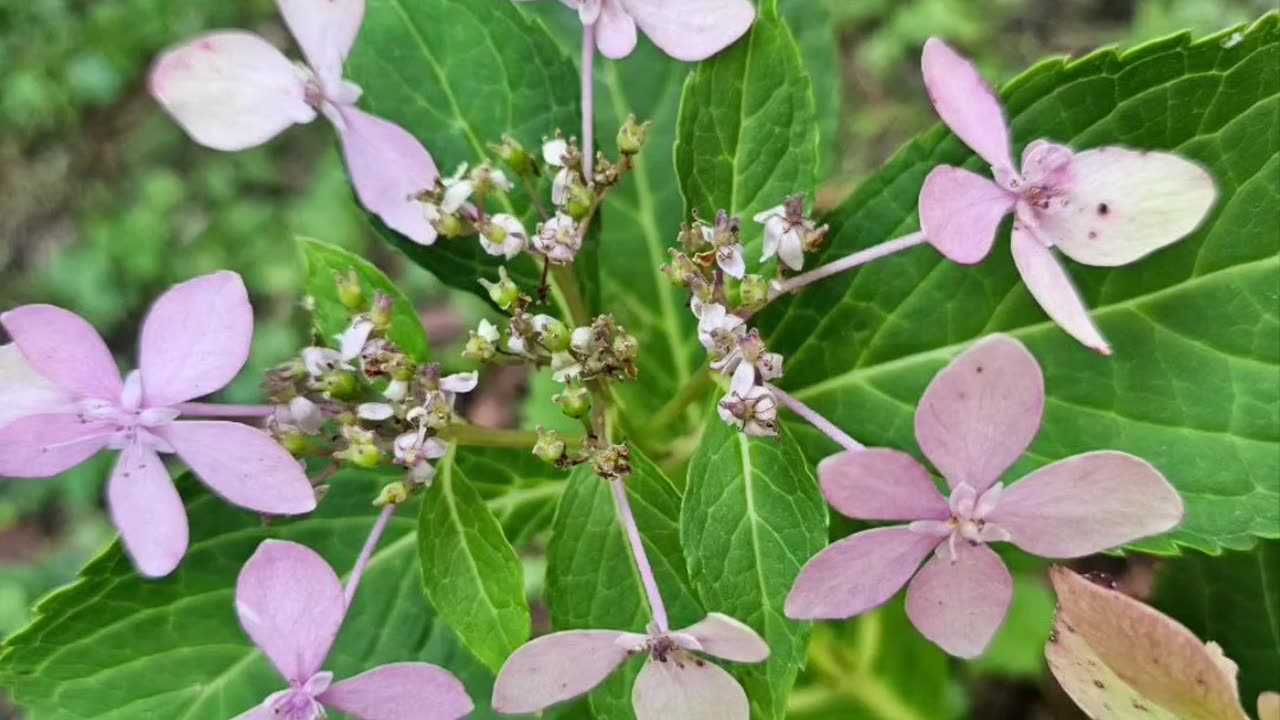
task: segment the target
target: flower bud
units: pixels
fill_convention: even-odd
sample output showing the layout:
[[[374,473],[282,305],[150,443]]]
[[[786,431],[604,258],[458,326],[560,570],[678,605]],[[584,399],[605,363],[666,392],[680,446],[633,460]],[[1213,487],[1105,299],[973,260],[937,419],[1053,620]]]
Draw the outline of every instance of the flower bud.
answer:
[[[566,444],[558,438],[558,433],[554,430],[549,430],[539,427],[537,431],[539,437],[532,450],[534,455],[545,462],[552,464],[559,462],[564,457],[566,450]]]
[[[829,226],[824,225],[819,227],[806,231],[802,239],[802,244],[803,250],[807,253],[817,252],[825,243],[829,230]]]
[[[500,266],[499,271],[499,281],[495,283],[482,278],[477,281],[486,288],[491,299],[497,306],[505,310],[511,309],[517,302],[520,296],[520,289],[508,276],[505,266]]]
[[[350,311],[359,313],[365,309],[366,299],[358,277],[354,269],[349,269],[346,274],[335,273],[335,281],[338,297],[342,305]]]
[[[647,139],[652,124],[648,122],[641,124],[636,122],[636,118],[633,113],[627,119],[620,129],[617,136],[617,143],[619,152],[624,155],[634,155],[639,153]]]
[[[383,507],[387,505],[398,505],[407,501],[409,497],[409,490],[403,482],[396,481],[383,487],[373,502],[373,505],[377,507]]]
[[[613,341],[613,351],[617,358],[623,361],[630,361],[635,360],[638,356],[638,342],[634,336],[620,329],[618,334]]]
[[[567,416],[573,418],[583,418],[590,410],[591,406],[589,392],[586,387],[579,386],[575,387],[567,387],[563,392],[553,396],[552,400],[561,407],[562,412]]]
[[[589,188],[575,183],[570,186],[567,202],[567,209],[570,216],[576,221],[582,221],[589,214],[596,199],[595,193]]]
[[[586,354],[590,352],[594,344],[594,332],[592,328],[588,326],[582,326],[574,329],[571,335],[570,347],[579,354]]]
[[[552,354],[566,351],[570,346],[570,332],[563,322],[553,317],[546,315],[536,315],[533,320],[534,330],[539,333],[541,344]]]
[[[671,247],[668,251],[671,258],[671,263],[660,268],[677,287],[685,287],[689,285],[691,276],[698,276],[702,272],[688,256]]]
[[[489,146],[490,150],[515,173],[523,176],[537,171],[533,155],[526,150],[521,144],[509,135],[503,135],[501,144]]]
[[[460,237],[464,233],[464,228],[461,220],[455,213],[443,213],[436,216],[431,222],[434,228],[441,237],[450,238]]]
[[[475,192],[482,197],[495,189],[504,192],[512,189],[513,185],[503,172],[494,168],[487,160],[471,170],[470,176]]]
[[[768,299],[769,286],[767,280],[759,275],[747,275],[742,280],[739,289],[740,303],[743,308],[754,309],[763,305]]]
[[[465,358],[481,362],[487,362],[493,359],[496,354],[496,347],[493,342],[481,336],[472,330],[462,353]]]
[[[282,434],[277,437],[277,442],[291,454],[297,456],[302,454],[308,450],[308,441],[306,436],[299,432],[295,431],[291,431]]]
[[[377,330],[385,332],[392,322],[392,314],[394,307],[394,300],[380,290],[375,290],[373,306],[370,313],[370,319]]]
[[[360,468],[371,469],[378,467],[381,461],[381,453],[375,444],[371,442],[353,442],[349,447],[334,454],[335,458],[344,460]]]
[[[355,399],[359,392],[359,383],[354,373],[347,371],[337,370],[323,375],[317,384],[319,389],[332,399],[347,400]]]

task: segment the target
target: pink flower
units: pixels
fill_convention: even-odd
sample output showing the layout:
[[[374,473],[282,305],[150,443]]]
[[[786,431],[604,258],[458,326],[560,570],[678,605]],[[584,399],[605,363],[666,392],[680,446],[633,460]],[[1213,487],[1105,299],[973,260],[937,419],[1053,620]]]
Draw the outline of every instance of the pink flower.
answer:
[[[138,369],[123,379],[104,341],[87,322],[74,313],[49,305],[26,305],[0,315],[0,322],[14,341],[0,351],[0,450],[0,477],[47,478],[72,468],[106,448],[121,451],[107,487],[108,509],[128,551],[142,574],[162,577],[174,569],[185,553],[189,537],[185,509],[158,453],[176,453],[204,482],[230,502],[262,513],[301,514],[315,509],[315,495],[299,464],[264,432],[242,424],[223,421],[178,421],[186,401],[212,393],[231,381],[249,357],[254,317],[241,277],[224,271],[191,280],[169,289],[152,307],[142,327]]]
[[[149,79],[150,92],[196,142],[217,150],[236,151],[261,145],[295,123],[307,123],[322,113],[336,128],[359,201],[388,226],[421,244],[432,245],[437,235],[414,196],[434,186],[439,173],[429,152],[405,129],[359,110],[355,105],[362,90],[342,77],[343,64],[358,34],[364,13],[364,0],[277,0],[277,5],[309,65],[294,64],[262,37],[245,31],[220,31],[203,35],[164,53],[154,62]]]
[[[1137,457],[1112,450],[1076,455],[1042,468],[1005,488],[997,481],[1031,443],[1040,426],[1045,397],[1040,366],[1023,345],[1009,336],[995,335],[982,340],[940,372],[925,391],[914,420],[918,444],[950,486],[950,499],[942,497],[927,469],[905,453],[883,448],[844,452],[827,458],[818,467],[825,498],[841,513],[857,519],[912,521],[857,533],[826,548],[803,568],[785,604],[786,616],[797,619],[846,618],[866,612],[889,600],[910,579],[905,606],[914,625],[930,640],[957,657],[975,657],[983,652],[1003,621],[1012,597],[1012,577],[988,543],[1007,541],[1032,554],[1055,559],[1083,556],[1171,530],[1183,517],[1182,499],[1155,468]]]
[[[726,615],[711,613],[701,621],[683,630],[642,634],[605,630],[580,630],[559,632],[535,639],[520,648],[506,661],[495,682],[492,707],[500,714],[531,714],[588,692],[611,676],[629,657],[643,653],[648,657],[633,686],[632,701],[637,720],[663,720],[674,717],[684,720],[747,719],[750,711],[745,693],[734,678],[724,670],[692,654],[698,652],[734,662],[755,663],[767,659],[769,647],[751,628]]]
[[[240,572],[236,589],[236,607],[242,627],[290,686],[269,696],[262,704],[238,716],[237,720],[317,720],[324,717],[326,707],[362,720],[454,720],[470,713],[474,706],[460,682],[450,673],[432,664],[407,662],[383,665],[346,680],[333,683],[333,674],[321,670],[348,610],[341,582],[331,567],[313,550],[292,542],[269,540],[262,543]]]
[[[1111,352],[1066,272],[1051,250],[1054,246],[1071,259],[1087,265],[1108,267],[1129,264],[1188,235],[1201,223],[1216,200],[1214,181],[1202,167],[1174,155],[1109,146],[1074,154],[1069,148],[1042,140],[1033,141],[1023,152],[1021,173],[1014,169],[1011,158],[1009,130],[998,100],[972,64],[938,39],[930,39],[925,45],[922,64],[925,83],[934,106],[947,126],[992,167],[994,182],[969,171],[951,166],[938,166],[927,176],[919,197],[920,222],[928,241],[949,259],[962,264],[978,263],[990,252],[999,223],[1011,212],[1015,215],[1011,243],[1014,260],[1030,292],[1052,320],[1085,345],[1105,355]]]
[[[653,43],[673,58],[684,61],[699,61],[717,53],[742,36],[750,27],[755,17],[755,8],[749,0],[561,0],[565,5],[578,10],[583,25],[595,25],[597,46],[603,55],[611,59],[625,58],[634,50],[637,40],[637,25]]]

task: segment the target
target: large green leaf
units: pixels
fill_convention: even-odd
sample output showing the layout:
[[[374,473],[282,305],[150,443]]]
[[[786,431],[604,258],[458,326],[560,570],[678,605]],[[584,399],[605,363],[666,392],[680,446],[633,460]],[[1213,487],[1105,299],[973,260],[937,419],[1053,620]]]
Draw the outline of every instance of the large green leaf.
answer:
[[[644,632],[652,616],[609,483],[595,476],[587,466],[573,472],[556,514],[553,537],[548,549],[547,591],[552,620],[556,630],[606,628]],[[635,451],[632,475],[625,480],[627,495],[673,626],[682,628],[702,618],[703,613],[692,592],[681,555],[677,521],[681,498],[673,485],[652,462]],[[597,720],[626,720],[634,717],[630,700],[631,686],[641,664],[634,661],[589,696]]]
[[[504,534],[501,525],[455,459],[457,445],[451,445],[449,452],[437,465],[437,473],[422,502],[418,536],[422,582],[428,598],[466,647],[478,658],[496,672],[511,653],[528,639],[531,623],[528,605],[525,597],[522,565]]]
[[[1129,267],[1110,270],[1072,265],[1070,269],[1116,353],[1111,359],[1093,355],[1050,323],[1022,286],[1003,241],[980,267],[959,267],[924,246],[817,284],[760,316],[771,346],[787,356],[785,388],[867,444],[913,448],[912,413],[927,382],[948,360],[987,332],[1004,331],[1025,341],[1044,366],[1049,397],[1043,430],[1015,474],[1088,449],[1117,448],[1147,458],[1165,473],[1186,499],[1187,519],[1174,534],[1138,545],[1147,551],[1174,552],[1178,543],[1206,550],[1248,547],[1256,536],[1280,537],[1280,324],[1276,294],[1280,233],[1274,232],[1275,209],[1280,203],[1280,76],[1270,71],[1280,60],[1280,23],[1272,13],[1254,25],[1194,42],[1184,34],[1121,53],[1106,49],[1078,60],[1047,60],[1008,84],[1002,92],[1017,148],[1044,136],[1082,149],[1111,143],[1176,151],[1209,167],[1217,182],[1221,198],[1205,227],[1187,239]],[[917,229],[916,196],[926,173],[939,163],[962,164],[985,173],[980,162],[949,133],[937,128],[911,143],[831,215],[831,244],[820,260],[829,260]],[[835,447],[808,429],[801,436],[812,458]]]
[[[1251,552],[1232,552],[1211,558],[1192,554],[1169,563],[1161,572],[1153,605],[1186,626],[1202,640],[1218,642],[1227,656],[1239,665],[1240,696],[1245,707],[1251,708],[1260,692],[1280,690],[1280,541],[1262,541]]]
[[[836,33],[831,12],[821,0],[815,0],[808,2],[779,2],[779,10],[801,51],[813,88],[817,123],[820,137],[819,181],[834,158],[839,134],[839,123],[843,110],[843,87]]]
[[[567,482],[564,472],[538,459],[527,450],[468,447],[461,450],[456,457],[457,466],[483,498],[491,511],[501,524],[505,535],[516,548],[528,545],[535,537],[550,529],[559,497]]]
[[[789,620],[783,613],[784,601],[802,565],[827,544],[827,510],[815,478],[792,435],[786,429],[777,440],[750,439],[713,416],[691,462],[684,504],[680,513],[681,536],[694,587],[707,610],[726,613],[754,627],[770,645],[768,662],[734,668],[751,700],[754,718],[784,718],[788,693],[805,658],[811,624]]]
[[[32,720],[129,720],[158,717],[180,720],[227,720],[286,686],[240,628],[233,606],[235,581],[240,568],[264,538],[280,538],[302,543],[322,554],[345,579],[379,512],[369,502],[385,478],[365,473],[340,473],[330,481],[331,490],[315,513],[301,520],[265,522],[255,514],[234,508],[191,482],[181,482],[189,513],[192,543],[182,564],[172,576],[155,582],[138,576],[117,542],[83,569],[79,580],[40,601],[35,622],[6,641],[0,659],[0,684],[10,689]],[[349,615],[325,667],[342,679],[383,663],[412,660],[436,662],[460,675],[480,708],[476,717],[492,716],[487,707],[492,678],[460,645],[423,599],[417,580],[413,506],[398,511],[369,565]]]
[[[394,283],[374,265],[363,258],[342,248],[308,238],[299,238],[298,242],[306,262],[307,272],[306,289],[312,310],[313,323],[318,331],[329,344],[350,325],[352,313],[339,300],[335,276],[346,276],[349,271],[355,271],[368,302],[372,303],[375,290],[382,292],[394,301],[392,320],[386,336],[394,342],[411,358],[424,363],[429,355],[428,340],[414,305]]]
[[[713,218],[721,208],[749,223],[743,237],[750,258],[756,254],[761,234],[750,218],[758,212],[781,204],[786,197],[797,194],[812,198],[815,185],[819,151],[819,136],[813,89],[800,50],[778,13],[777,0],[765,0],[760,6],[757,19],[747,37],[710,60],[700,63],[685,84],[682,96],[675,149],[676,166],[687,215],[696,211],[704,218]]]
[[[422,140],[445,175],[460,163],[475,163],[488,156],[486,147],[507,132],[536,153],[543,137],[559,129],[575,135],[579,122],[578,78],[572,63],[543,24],[526,18],[510,2],[458,0],[369,0],[359,38],[347,66],[348,76],[363,88],[361,104],[378,115],[397,123]],[[419,246],[375,222],[382,235],[449,285],[482,294],[477,277],[494,278],[502,259],[486,255],[476,239],[440,239],[430,247]],[[529,255],[508,264],[513,278],[529,292],[538,286],[541,271]],[[585,291],[592,294],[597,286],[593,250],[586,250],[575,266]],[[535,219],[530,198],[517,189],[506,209],[522,216],[530,232]]]

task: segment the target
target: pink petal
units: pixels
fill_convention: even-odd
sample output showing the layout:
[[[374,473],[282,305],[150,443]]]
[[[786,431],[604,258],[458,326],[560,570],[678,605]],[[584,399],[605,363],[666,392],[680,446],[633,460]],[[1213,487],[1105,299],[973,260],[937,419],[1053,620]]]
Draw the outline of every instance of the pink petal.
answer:
[[[42,414],[61,414],[76,411],[75,398],[35,371],[15,343],[0,345],[0,428],[20,418]]]
[[[963,264],[975,264],[984,259],[990,251],[1001,221],[1014,207],[1016,197],[988,179],[964,169],[944,165],[934,168],[926,178],[919,196],[919,211],[921,226],[929,242],[950,260]]]
[[[631,654],[617,642],[624,633],[605,630],[576,630],[555,633],[534,639],[524,645],[509,657],[496,678],[492,701],[493,709],[502,714],[531,714],[590,691],[612,674]]]
[[[78,415],[60,414],[26,416],[0,428],[0,477],[21,478],[39,478],[52,477],[78,465],[99,452],[106,444],[115,430],[114,426],[104,423],[85,423]]]
[[[236,610],[245,631],[286,680],[302,684],[320,669],[339,630],[345,614],[345,605],[342,585],[332,568],[315,551],[296,543],[277,540],[265,540],[241,569],[236,586]]]
[[[460,680],[447,671],[432,664],[404,662],[384,665],[337,683],[316,698],[325,706],[364,720],[454,720],[466,716],[475,708]]]
[[[336,91],[342,80],[342,67],[353,45],[362,23],[365,9],[365,0],[277,0],[277,7],[311,67],[315,71],[326,91],[331,94]]]
[[[224,31],[204,35],[166,52],[155,61],[150,72],[149,87],[151,94],[196,142],[214,149],[236,151],[260,145],[295,123],[307,123],[315,118],[315,111],[306,101],[304,84],[296,67],[277,49],[258,35],[240,31]]]
[[[952,487],[968,483],[979,495],[992,485],[1028,448],[1040,427],[1044,404],[1043,378],[1039,364],[1021,343],[1008,335],[990,335],[978,342],[938,373],[925,391],[915,415],[915,433],[921,449]]]
[[[697,61],[705,59],[725,48],[747,32],[755,18],[755,10],[749,0],[620,0],[623,6],[643,32],[661,49],[673,58],[685,61]]]
[[[263,431],[238,423],[223,421],[180,421],[156,428],[153,432],[167,440],[179,456],[201,480],[231,503],[259,512],[288,515],[310,512],[316,505],[314,492],[301,466],[288,452]]]
[[[248,359],[252,342],[254,319],[247,291],[240,276],[233,272],[221,271],[175,285],[158,298],[149,311],[141,332],[139,365],[143,382],[145,406],[152,407],[171,405],[209,394],[226,386],[240,370]]]
[[[113,401],[117,400],[123,387],[121,376],[113,358],[105,343],[95,329],[75,313],[50,305],[26,305],[0,315],[0,321],[33,369],[63,390],[86,397]]]
[[[651,660],[647,661],[636,679],[632,693],[632,704],[637,720],[745,720],[750,714],[747,697],[740,685],[729,673],[712,663],[689,657],[682,662],[671,656],[666,662]]]
[[[914,532],[902,525],[864,531],[845,538],[829,546],[809,561],[801,570],[786,600],[784,613],[791,619],[845,619],[871,610],[891,599],[911,577],[924,559],[939,543],[939,538]]]
[[[1070,180],[1065,183],[1065,206],[1036,214],[1038,233],[1074,260],[1088,265],[1109,267],[1129,264],[1185,237],[1199,227],[1217,200],[1213,178],[1201,166],[1170,153],[1137,151],[1119,147],[1104,147],[1074,155],[1069,166]]]
[[[622,0],[603,0],[599,17],[595,24],[596,42],[601,54],[610,59],[618,59],[626,57],[633,51],[637,41],[637,32],[635,22],[622,6]]]
[[[930,38],[925,44],[922,57],[922,71],[925,85],[933,105],[944,122],[964,143],[997,170],[1013,170],[1008,127],[1000,104],[992,89],[982,78],[972,63],[937,38]]]
[[[119,531],[125,549],[140,572],[148,577],[162,577],[172,572],[181,561],[188,547],[189,533],[185,507],[160,457],[152,450],[143,448],[138,442],[131,442],[121,451],[107,486],[107,502],[112,521]]]
[[[870,448],[865,450],[841,452],[823,459],[817,467],[823,495],[836,510],[851,518],[870,520],[946,520],[951,515],[947,500],[942,496],[929,473],[919,462],[905,453],[890,449]]]
[[[908,587],[906,605],[907,612],[913,623],[925,637],[952,655],[963,658],[975,658],[984,651],[1002,623],[1012,599],[1013,585],[1008,569],[1000,558],[985,544],[972,545],[962,540],[955,543],[955,559],[945,546],[922,568]]]
[[[1015,263],[1027,289],[1052,320],[1081,343],[1105,356],[1111,354],[1111,348],[1090,317],[1088,311],[1066,271],[1050,249],[1037,240],[1019,221],[1015,221],[1013,229],[1011,247]]]
[[[755,663],[764,661],[769,656],[769,646],[752,628],[732,617],[720,613],[712,612],[696,624],[677,632],[693,637],[698,643],[702,652],[717,657],[734,662]]]
[[[1040,469],[1005,489],[997,507],[986,519],[1011,533],[1012,542],[1027,551],[1044,557],[1069,558],[1091,554],[1166,532],[1179,524],[1183,517],[1183,503],[1179,495],[1158,470],[1142,459],[1117,451],[1101,451],[1074,456]]]
[[[235,716],[232,720],[280,720],[280,715],[264,703],[257,706],[239,715]]]
[[[338,108],[343,126],[338,128],[345,158],[359,201],[391,228],[420,244],[429,245],[436,240],[436,231],[426,219],[423,207],[415,198],[419,193],[432,187],[438,176],[437,168],[430,154],[414,136],[395,124],[368,114],[354,107],[346,106]]]

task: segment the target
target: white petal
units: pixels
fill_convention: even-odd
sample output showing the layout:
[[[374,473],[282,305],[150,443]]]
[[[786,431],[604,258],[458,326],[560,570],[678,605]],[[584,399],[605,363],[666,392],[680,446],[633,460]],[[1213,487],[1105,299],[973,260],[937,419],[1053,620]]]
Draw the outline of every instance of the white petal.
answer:
[[[797,230],[792,229],[783,234],[780,240],[778,250],[779,258],[786,266],[795,271],[802,270],[804,259],[804,253],[801,238]]]
[[[55,414],[69,410],[74,402],[71,395],[63,391],[32,368],[15,344],[0,345],[0,427],[19,418],[39,414]]]
[[[474,371],[468,372],[458,373],[443,377],[440,382],[440,389],[446,392],[457,393],[466,393],[470,392],[476,388],[478,384],[478,373]]]
[[[394,410],[389,404],[383,403],[363,403],[357,407],[357,415],[362,419],[374,421],[382,421],[391,418],[394,414]]]

